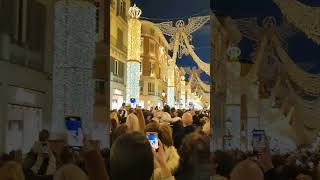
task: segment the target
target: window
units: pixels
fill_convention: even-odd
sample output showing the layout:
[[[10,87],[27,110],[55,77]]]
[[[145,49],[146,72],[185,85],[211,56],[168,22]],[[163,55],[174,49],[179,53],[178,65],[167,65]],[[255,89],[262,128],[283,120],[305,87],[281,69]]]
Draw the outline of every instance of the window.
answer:
[[[96,32],[98,35],[99,31],[99,23],[100,17],[99,19],[100,13],[100,2],[99,1],[95,1],[96,11],[96,16],[95,14],[96,18]]]
[[[96,94],[101,95],[105,95],[105,82],[102,80],[96,80],[95,83],[95,90]]]
[[[150,31],[151,36],[154,36],[155,35],[155,31],[156,30],[152,29]]]
[[[124,0],[118,0],[117,3],[117,15],[121,17],[125,20],[127,19],[126,16],[126,4]]]
[[[114,74],[114,75],[118,75],[119,73],[119,61],[115,60],[114,65],[114,72],[113,70]]]
[[[117,48],[118,48],[122,50],[123,50],[123,31],[122,30],[118,28],[117,33]]]
[[[148,92],[150,93],[154,93],[155,92],[155,88],[154,83],[150,82],[148,84]]]
[[[141,54],[144,54],[144,40],[145,39],[141,38]]]
[[[154,71],[155,67],[153,63],[151,63],[151,75],[154,75]]]
[[[149,41],[150,45],[149,44],[150,48],[149,46],[150,50],[150,55],[155,56],[155,43],[153,41]]]
[[[142,74],[142,72],[143,68],[141,62],[140,64],[140,74]]]

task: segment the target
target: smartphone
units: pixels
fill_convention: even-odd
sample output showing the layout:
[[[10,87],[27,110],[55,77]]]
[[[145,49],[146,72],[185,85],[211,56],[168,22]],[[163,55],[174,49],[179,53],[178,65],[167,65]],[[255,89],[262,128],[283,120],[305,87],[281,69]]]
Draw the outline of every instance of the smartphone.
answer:
[[[67,141],[69,146],[72,147],[78,148],[83,146],[83,138],[82,127],[81,118],[79,117],[66,117],[65,120],[65,124],[67,132]]]
[[[157,150],[159,147],[158,137],[158,133],[154,132],[147,132],[146,135],[147,135],[147,139],[149,140],[151,147],[155,150]]]
[[[253,130],[252,133],[252,144],[254,152],[263,152],[265,149],[267,145],[267,144],[266,140],[267,142],[265,131],[263,130]]]

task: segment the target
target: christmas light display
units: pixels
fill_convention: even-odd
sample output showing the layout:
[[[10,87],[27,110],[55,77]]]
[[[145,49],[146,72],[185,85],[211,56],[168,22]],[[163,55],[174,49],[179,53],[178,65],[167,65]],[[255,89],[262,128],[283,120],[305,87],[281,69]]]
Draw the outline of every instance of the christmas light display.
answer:
[[[95,44],[96,40],[95,25],[96,21],[95,16],[95,6],[88,2],[72,0],[63,0],[65,1],[60,1],[55,4],[54,39],[54,51],[53,76],[53,112],[52,117],[53,121],[52,130],[54,134],[60,135],[64,134],[64,120],[65,116],[79,116],[82,121],[83,129],[85,134],[91,134],[91,125],[93,118],[94,90],[94,85],[92,77],[92,72],[93,62],[95,55]]]
[[[141,46],[141,23],[139,20],[140,15],[141,17],[142,12],[135,4],[134,6],[129,8],[129,11],[130,19],[128,22],[128,54],[127,73],[127,77],[126,102],[129,103],[133,103],[129,100],[135,99],[135,103],[139,103],[140,87],[140,56],[141,50],[140,52]]]

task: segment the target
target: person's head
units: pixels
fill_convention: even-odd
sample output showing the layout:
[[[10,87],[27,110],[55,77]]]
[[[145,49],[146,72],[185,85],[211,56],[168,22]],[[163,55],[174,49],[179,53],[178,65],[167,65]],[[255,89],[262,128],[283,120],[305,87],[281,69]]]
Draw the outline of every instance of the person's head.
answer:
[[[211,163],[210,144],[210,138],[202,133],[198,132],[195,132],[188,135],[183,139],[182,144],[180,148],[179,155],[180,153],[180,167],[183,171],[187,170],[191,170],[196,166],[200,164]]]
[[[125,103],[122,103],[122,107],[125,107]]]
[[[176,110],[173,106],[170,110],[170,112],[171,116],[176,117]]]
[[[237,164],[233,170],[232,169],[230,180],[264,180],[264,174],[262,170],[259,165],[255,162],[251,160],[244,160]]]
[[[44,129],[40,131],[39,136],[39,140],[40,142],[44,142],[48,141],[50,134],[48,130],[47,130]]]
[[[71,148],[67,147],[64,147],[60,154],[60,159],[63,164],[65,164],[74,163],[75,161],[75,159],[72,151]]]
[[[163,112],[166,112],[170,114],[170,106],[169,105],[165,105],[163,108]]]
[[[193,121],[193,115],[192,117],[191,113],[187,112],[183,114],[182,119],[183,125],[186,126],[192,125]]]
[[[159,138],[163,144],[169,147],[169,146],[173,146],[172,128],[167,124],[162,124],[161,126],[160,124],[159,131]]]
[[[182,117],[184,113],[182,110],[178,109],[176,113],[177,115],[177,117],[183,118]]]
[[[111,148],[110,155],[110,174],[111,180],[129,179],[132,180],[150,180],[153,173],[154,167],[154,159],[151,146],[145,135],[141,133],[137,132],[125,134],[119,137],[114,143]]]
[[[141,109],[137,109],[136,112],[137,117],[139,122],[140,131],[143,132],[145,128],[145,120],[144,115]]]
[[[8,162],[7,162],[1,167],[0,168],[0,179],[3,180],[23,180],[25,179],[24,174],[22,167],[19,163],[11,161]]]
[[[127,125],[123,124],[122,124],[119,126],[112,132],[111,137],[111,144],[113,144],[118,137],[129,132],[129,129]]]

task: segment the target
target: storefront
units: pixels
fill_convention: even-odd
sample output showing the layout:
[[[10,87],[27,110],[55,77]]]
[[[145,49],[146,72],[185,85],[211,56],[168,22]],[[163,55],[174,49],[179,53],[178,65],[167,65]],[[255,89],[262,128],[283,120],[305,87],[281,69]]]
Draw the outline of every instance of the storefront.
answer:
[[[124,101],[124,92],[118,89],[112,89],[112,99],[111,99],[112,101],[111,106],[112,104],[112,109],[120,109],[122,105],[122,104]]]

